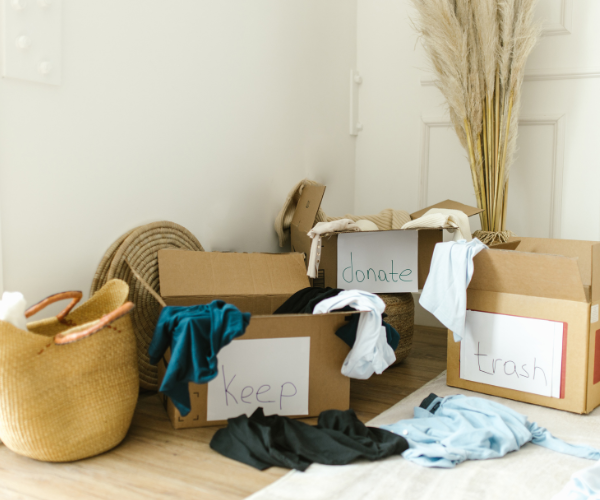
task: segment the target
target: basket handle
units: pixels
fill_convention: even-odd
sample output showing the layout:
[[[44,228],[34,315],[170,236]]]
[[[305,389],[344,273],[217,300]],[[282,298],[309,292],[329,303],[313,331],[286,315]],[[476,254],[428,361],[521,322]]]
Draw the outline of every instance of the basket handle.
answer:
[[[86,329],[68,334],[61,333],[57,334],[54,338],[55,343],[60,345],[74,342],[90,336],[95,333],[108,326],[113,322],[129,313],[136,306],[131,302],[127,302],[118,308],[102,317],[98,322]]]
[[[25,317],[28,318],[47,307],[49,305],[61,300],[72,299],[71,303],[61,312],[56,316],[59,321],[62,321],[73,308],[81,299],[84,294],[80,291],[69,291],[65,292],[61,292],[50,296],[35,304],[25,311]]]

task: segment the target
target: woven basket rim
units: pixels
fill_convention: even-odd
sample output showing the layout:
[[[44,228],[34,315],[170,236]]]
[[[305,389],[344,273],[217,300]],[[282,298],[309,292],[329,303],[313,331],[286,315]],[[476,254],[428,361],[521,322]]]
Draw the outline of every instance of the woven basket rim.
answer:
[[[133,229],[124,234],[111,245],[100,262],[90,292],[91,296],[108,280],[116,278],[121,279],[129,284],[129,299],[137,306],[131,313],[138,352],[138,361],[140,384],[142,388],[155,390],[157,386],[157,367],[149,363],[148,347],[151,341],[158,314],[159,305],[149,292],[139,284],[130,269],[129,264],[158,292],[160,286],[158,272],[157,257],[159,249],[170,248],[179,248],[197,251],[205,251],[200,242],[188,229],[176,223],[164,220],[149,223]]]

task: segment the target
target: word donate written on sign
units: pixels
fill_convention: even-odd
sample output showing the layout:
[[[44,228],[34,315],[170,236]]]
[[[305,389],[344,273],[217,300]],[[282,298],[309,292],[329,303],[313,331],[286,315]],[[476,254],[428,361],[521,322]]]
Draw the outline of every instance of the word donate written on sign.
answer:
[[[393,230],[390,231],[342,233],[338,235],[337,267],[337,287],[343,289],[356,289],[376,293],[391,293],[414,292],[418,291],[418,232],[414,230]]]
[[[461,342],[460,361],[460,377],[463,379],[550,397],[561,398],[563,364],[563,350],[566,346],[564,338],[564,324],[560,322],[473,311],[467,311],[465,334]]]
[[[310,337],[236,340],[221,350],[218,354],[219,375],[208,383],[207,421],[223,420],[245,414],[249,416],[259,407],[263,407],[266,415],[276,414],[283,415],[308,415]]]

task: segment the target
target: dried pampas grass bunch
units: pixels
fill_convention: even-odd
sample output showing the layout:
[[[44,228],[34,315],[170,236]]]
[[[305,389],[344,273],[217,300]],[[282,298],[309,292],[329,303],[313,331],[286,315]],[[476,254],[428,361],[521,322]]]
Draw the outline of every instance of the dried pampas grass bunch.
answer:
[[[516,145],[521,88],[526,60],[539,36],[539,26],[532,21],[537,0],[413,0],[420,17],[415,23],[436,74],[438,87],[446,98],[451,118],[461,143],[468,152],[473,183],[478,206],[485,210],[480,214],[482,230],[478,235],[487,244],[506,241],[510,233],[505,227],[509,175]]]

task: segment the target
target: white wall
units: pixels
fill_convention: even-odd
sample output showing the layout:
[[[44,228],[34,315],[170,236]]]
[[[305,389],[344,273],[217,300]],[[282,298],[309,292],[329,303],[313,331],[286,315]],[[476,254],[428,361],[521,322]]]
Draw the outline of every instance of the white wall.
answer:
[[[271,224],[288,189],[303,176],[314,178],[329,186],[323,207],[332,214],[376,212],[387,206],[411,211],[448,197],[474,204],[466,157],[444,115],[443,100],[428,75],[426,58],[409,23],[410,0],[127,0],[63,0],[63,82],[58,88],[8,79],[0,80],[0,195],[4,288],[22,290],[31,302],[61,289],[88,289],[95,267],[107,247],[126,230],[153,220],[170,219],[189,228],[208,250],[278,251]],[[600,21],[600,2],[593,0],[540,0],[539,16],[547,18],[546,35],[531,57],[526,81],[519,157],[512,174],[509,227],[521,235],[600,239],[600,197],[596,196],[600,173],[596,144],[600,131],[600,33],[594,28]],[[364,128],[357,140],[348,135],[349,70],[356,66],[362,74],[359,115]]]
[[[544,35],[529,59],[523,91],[519,149],[511,177],[508,211],[508,228],[519,235],[600,240],[600,156],[597,151],[600,131],[600,2],[596,0],[540,0],[537,16],[545,20]],[[360,214],[379,210],[383,205],[412,211],[448,198],[475,205],[467,157],[445,115],[443,98],[433,84],[427,59],[408,20],[413,13],[410,0],[358,0],[358,40],[357,67],[363,78],[360,93],[360,120],[364,128],[357,141],[356,158],[356,209]],[[479,221],[472,218],[474,230],[479,228]]]
[[[278,251],[272,222],[289,189],[301,178],[308,176],[329,185],[324,208],[335,214],[353,210],[355,145],[348,133],[348,76],[356,58],[356,5],[354,0],[104,0],[64,0],[62,85],[56,87],[8,79],[0,80],[0,188],[4,289],[23,291],[31,304],[56,290],[79,289],[88,292],[94,270],[107,247],[128,229],[155,220],[171,220],[183,225],[196,235],[207,250]]]

